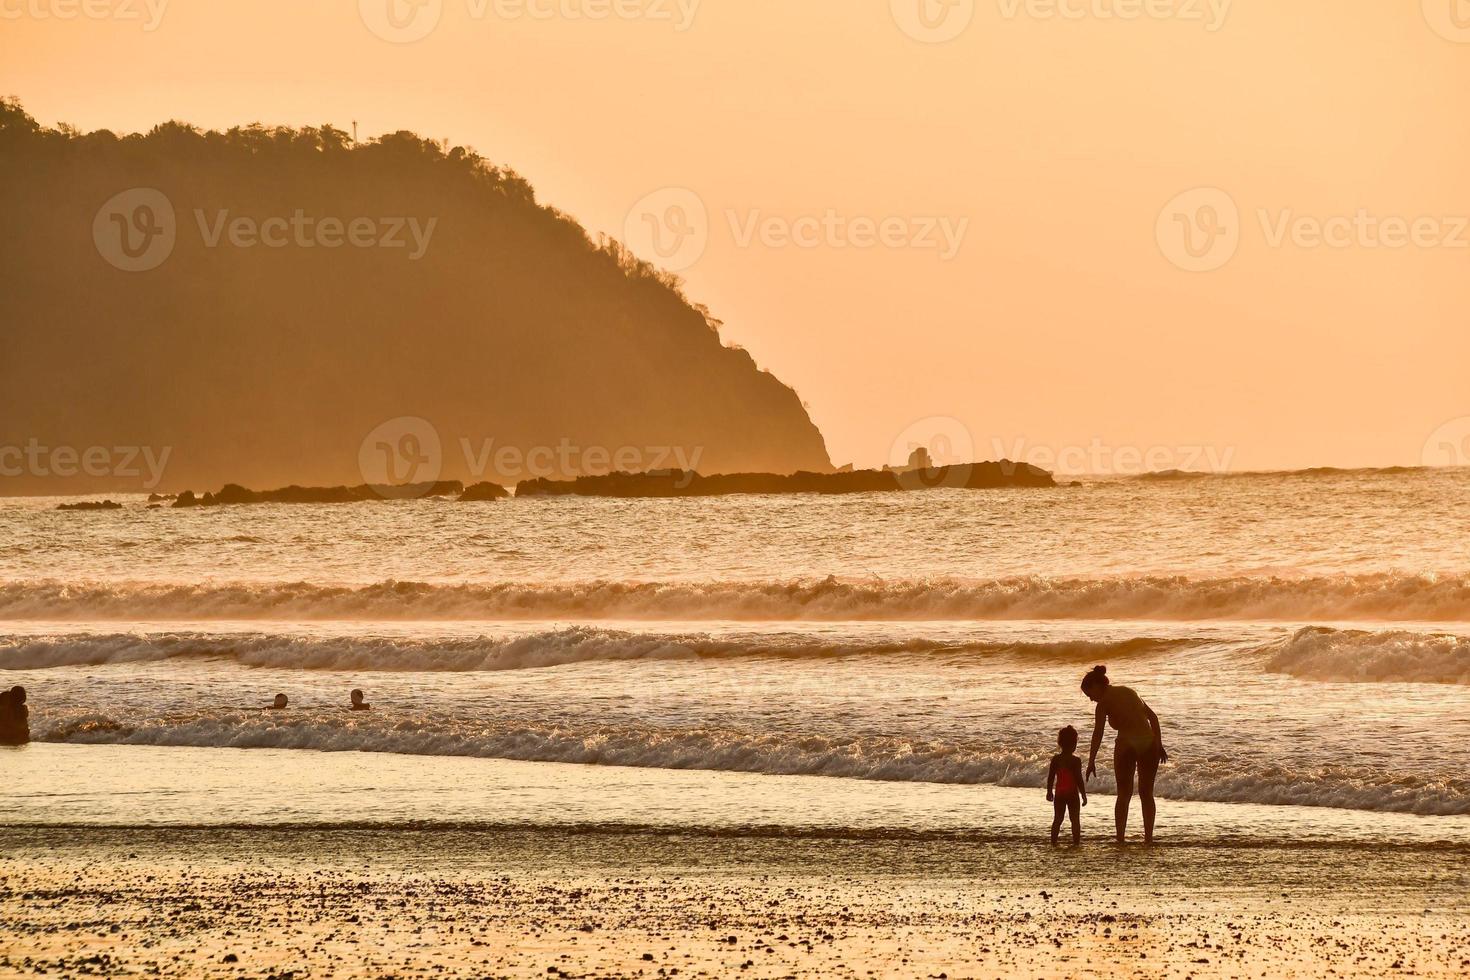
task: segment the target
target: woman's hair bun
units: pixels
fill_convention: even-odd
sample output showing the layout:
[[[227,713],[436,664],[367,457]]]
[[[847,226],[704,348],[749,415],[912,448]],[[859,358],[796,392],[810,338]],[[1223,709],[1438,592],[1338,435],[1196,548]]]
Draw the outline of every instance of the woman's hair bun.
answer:
[[[1107,672],[1107,667],[1104,665],[1097,665],[1092,670],[1092,674],[1100,676],[1105,676]]]
[[[1081,685],[1084,691],[1094,685],[1100,684],[1104,685],[1108,684],[1107,669],[1105,665],[1098,665],[1090,670],[1084,677]]]

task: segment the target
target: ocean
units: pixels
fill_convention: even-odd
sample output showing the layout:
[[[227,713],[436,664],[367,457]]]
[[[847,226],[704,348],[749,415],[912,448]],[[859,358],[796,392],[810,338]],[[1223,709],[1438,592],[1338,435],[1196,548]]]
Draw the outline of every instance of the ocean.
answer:
[[[0,813],[6,823],[254,822],[496,820],[679,821],[942,831],[1024,828],[1063,724],[1091,733],[1092,711],[1077,682],[1099,662],[1158,711],[1172,759],[1159,776],[1161,834],[1189,833],[1191,819],[1224,835],[1274,826],[1464,839],[1470,815],[1470,470],[1403,470],[1098,479],[1056,489],[666,500],[545,499],[149,510],[135,497],[123,511],[56,512],[57,498],[0,499],[0,683],[28,688],[34,746],[0,753],[11,783]],[[290,806],[252,807],[253,787],[290,786]],[[1093,790],[1111,792],[1111,732]],[[1111,801],[1088,812],[1094,831],[1107,837]],[[350,689],[364,689],[371,712],[346,711]],[[262,710],[278,692],[290,699],[286,711]]]

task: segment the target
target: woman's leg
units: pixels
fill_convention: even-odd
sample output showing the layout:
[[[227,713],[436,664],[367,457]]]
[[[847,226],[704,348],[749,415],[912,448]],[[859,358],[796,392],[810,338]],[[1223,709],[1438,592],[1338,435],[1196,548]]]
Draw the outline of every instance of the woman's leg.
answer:
[[[1137,761],[1138,785],[1145,830],[1145,843],[1151,843],[1154,836],[1156,809],[1154,794],[1155,781],[1160,762],[1158,751],[1156,746]]]
[[[1115,815],[1116,837],[1119,843],[1124,843],[1134,784],[1134,774],[1138,761],[1136,755],[1126,744],[1124,738],[1120,737],[1115,740],[1114,764],[1115,780],[1117,788],[1117,797],[1115,805]]]

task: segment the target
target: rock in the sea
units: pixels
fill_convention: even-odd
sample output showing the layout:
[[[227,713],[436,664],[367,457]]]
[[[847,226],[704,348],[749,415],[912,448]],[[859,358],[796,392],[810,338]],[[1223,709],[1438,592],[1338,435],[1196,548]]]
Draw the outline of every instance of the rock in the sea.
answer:
[[[701,497],[746,494],[821,494],[830,495],[948,488],[989,489],[1016,487],[1050,488],[1056,485],[1051,473],[1030,465],[1005,460],[917,470],[866,470],[832,473],[801,472],[789,475],[759,473],[706,476],[683,470],[659,470],[636,474],[619,472],[601,476],[586,476],[570,481],[535,479],[518,484],[515,496],[585,496],[642,498]]]
[[[86,511],[122,509],[122,504],[108,500],[102,501],[88,501],[69,504],[59,504],[56,509],[60,511]]]
[[[331,504],[389,500],[410,500],[458,495],[464,490],[462,482],[452,480],[400,485],[370,485],[327,487],[309,487],[293,486],[267,491],[253,491],[236,484],[227,484],[217,493],[205,493],[201,499],[189,491],[181,493],[172,506],[181,508],[255,504]]]
[[[511,493],[503,486],[489,482],[481,482],[466,488],[459,498],[459,502],[476,502],[495,501],[508,498]]]

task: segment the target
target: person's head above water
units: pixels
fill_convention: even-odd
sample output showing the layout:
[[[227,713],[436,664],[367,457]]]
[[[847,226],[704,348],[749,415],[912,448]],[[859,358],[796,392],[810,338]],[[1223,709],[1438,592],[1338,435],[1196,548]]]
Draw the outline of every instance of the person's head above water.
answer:
[[[364,692],[360,689],[355,689],[351,691],[350,696],[351,701],[354,705],[363,703],[364,697]]]
[[[1100,701],[1110,684],[1107,674],[1107,670],[1105,666],[1100,665],[1095,667],[1085,675],[1081,683],[1081,688],[1084,694],[1091,700],[1095,702]]]
[[[288,702],[287,696],[282,693],[276,695],[271,708],[278,709],[283,709],[287,706]]]
[[[1075,751],[1078,741],[1078,733],[1074,726],[1069,725],[1059,730],[1057,737],[1058,746],[1064,751],[1069,753]]]

